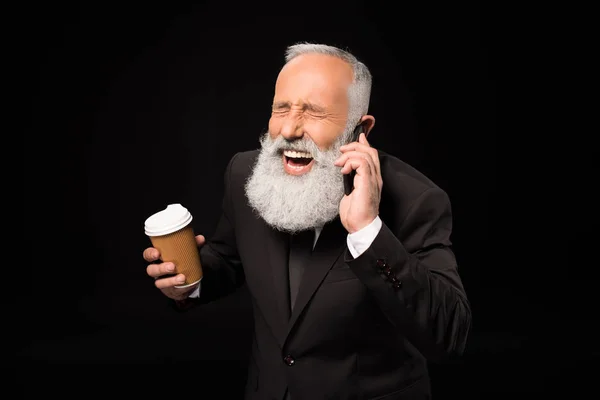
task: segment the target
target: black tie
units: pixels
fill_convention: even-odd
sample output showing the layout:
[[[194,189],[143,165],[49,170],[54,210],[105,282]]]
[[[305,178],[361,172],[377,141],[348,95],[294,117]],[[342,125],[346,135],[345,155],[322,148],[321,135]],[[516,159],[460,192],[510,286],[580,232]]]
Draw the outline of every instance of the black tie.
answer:
[[[290,302],[291,311],[293,310],[305,267],[311,255],[314,241],[315,233],[313,230],[306,230],[290,236],[289,270]]]

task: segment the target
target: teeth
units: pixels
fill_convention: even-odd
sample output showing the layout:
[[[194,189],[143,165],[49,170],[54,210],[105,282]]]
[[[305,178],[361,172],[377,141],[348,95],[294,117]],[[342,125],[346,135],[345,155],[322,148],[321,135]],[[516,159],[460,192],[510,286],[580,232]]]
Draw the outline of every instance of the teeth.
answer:
[[[285,156],[291,158],[312,158],[312,157],[309,153],[305,152],[301,152],[288,150],[285,150],[284,153]]]

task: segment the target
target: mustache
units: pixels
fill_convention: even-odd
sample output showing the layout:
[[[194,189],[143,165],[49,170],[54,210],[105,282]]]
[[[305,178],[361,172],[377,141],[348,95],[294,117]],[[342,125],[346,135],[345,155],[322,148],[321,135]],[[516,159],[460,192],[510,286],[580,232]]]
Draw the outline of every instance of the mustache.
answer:
[[[280,135],[273,140],[267,132],[261,140],[261,144],[273,155],[280,155],[285,151],[296,151],[309,153],[313,158],[317,158],[321,152],[317,145],[312,140],[305,136],[294,140],[289,140]]]

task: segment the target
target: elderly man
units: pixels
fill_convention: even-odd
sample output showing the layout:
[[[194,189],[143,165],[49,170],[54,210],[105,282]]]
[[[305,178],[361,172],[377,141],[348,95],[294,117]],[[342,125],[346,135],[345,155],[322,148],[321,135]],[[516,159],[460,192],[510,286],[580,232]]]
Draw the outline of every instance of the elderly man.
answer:
[[[286,61],[277,78],[268,131],[261,139],[260,149],[234,154],[225,171],[225,190],[220,221],[212,237],[197,236],[204,273],[201,285],[177,289],[185,277],[173,273],[173,263],[161,262],[157,248],[147,248],[142,252],[157,288],[182,307],[213,301],[246,283],[252,299],[255,326],[246,387],[246,399],[420,399],[431,398],[427,362],[463,352],[471,321],[471,312],[451,247],[452,214],[448,195],[425,176],[397,158],[371,147],[367,139],[376,121],[368,112],[372,77],[367,67],[345,50],[322,44],[300,43],[287,48]],[[350,191],[344,191],[344,177],[350,177]]]

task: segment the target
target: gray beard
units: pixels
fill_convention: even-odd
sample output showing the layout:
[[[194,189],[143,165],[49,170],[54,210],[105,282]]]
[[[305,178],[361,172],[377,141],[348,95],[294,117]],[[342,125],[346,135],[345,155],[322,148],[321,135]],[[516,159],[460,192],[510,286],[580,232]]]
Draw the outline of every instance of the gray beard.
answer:
[[[250,205],[266,223],[278,230],[291,233],[321,227],[338,216],[340,202],[344,194],[343,185],[343,176],[334,162],[341,154],[339,149],[349,135],[346,131],[328,150],[322,151],[308,138],[292,141],[288,141],[280,135],[273,140],[267,132],[260,139],[261,149],[254,167],[245,185],[245,191]],[[284,169],[282,158],[282,151],[288,150],[307,151],[314,157],[314,162],[310,171],[306,174],[298,176],[288,174]]]

